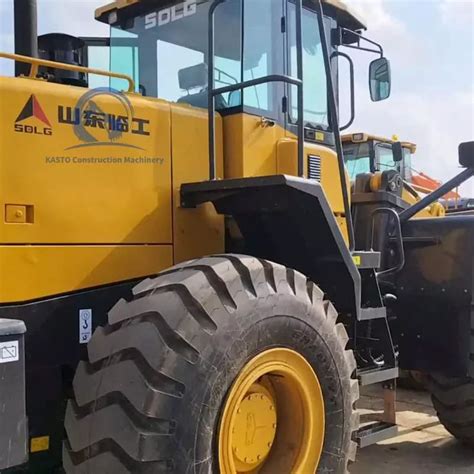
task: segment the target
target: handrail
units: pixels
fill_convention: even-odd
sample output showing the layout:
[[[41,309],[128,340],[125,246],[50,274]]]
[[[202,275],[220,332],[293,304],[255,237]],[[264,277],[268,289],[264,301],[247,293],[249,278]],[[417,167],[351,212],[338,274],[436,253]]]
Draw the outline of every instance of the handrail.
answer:
[[[297,66],[298,72],[298,77],[294,78],[289,76],[276,74],[270,75],[215,89],[214,64],[215,48],[214,41],[215,37],[214,32],[214,15],[216,8],[228,0],[215,0],[209,8],[208,80],[208,105],[209,127],[209,172],[210,180],[216,180],[215,139],[215,99],[217,95],[238,90],[241,91],[246,88],[270,82],[280,82],[295,85],[298,89],[298,176],[304,177],[304,124],[303,83],[303,61],[301,48],[298,48]],[[302,43],[302,0],[296,0],[296,33],[298,45]],[[243,56],[241,60],[243,63]]]
[[[120,79],[127,81],[129,85],[128,92],[131,93],[135,92],[135,81],[128,75],[80,66],[52,61],[25,56],[14,54],[0,52],[0,58],[8,59],[25,63],[31,64],[30,73],[24,77],[37,78],[39,67],[42,66],[50,68],[60,69],[99,75]]]
[[[394,221],[393,223],[398,253],[399,259],[398,264],[394,267],[377,272],[377,277],[385,276],[394,273],[396,273],[403,269],[405,265],[405,255],[403,243],[403,236],[401,228],[400,216],[394,209],[388,208],[378,208],[371,214],[372,222],[371,248],[382,252],[386,249],[381,249],[374,246],[375,228],[375,216],[379,214],[386,214],[393,217]],[[387,237],[389,238],[393,237],[390,227],[390,218],[385,229],[387,232]]]
[[[321,36],[321,42],[325,66],[327,73],[327,87],[329,103],[330,119],[330,125],[334,133],[335,143],[338,160],[338,164],[344,207],[345,216],[346,220],[349,240],[349,250],[352,251],[355,249],[355,234],[351,210],[350,200],[346,180],[346,171],[339,121],[338,107],[336,99],[335,86],[332,77],[332,69],[329,52],[329,48],[326,34],[327,32],[325,27],[322,0],[318,0],[318,5],[319,13],[317,16],[318,25]]]
[[[259,85],[264,83],[273,82],[285,82],[297,86],[301,85],[302,81],[292,77],[284,75],[275,74],[273,75],[269,75],[254,79],[235,84],[224,86],[220,88],[214,89],[212,92],[215,96],[226,93],[244,89],[250,87]]]
[[[350,76],[350,80],[351,96],[350,100],[351,108],[351,114],[348,122],[343,126],[339,126],[341,132],[349,128],[353,123],[355,119],[355,83],[354,64],[352,58],[348,55],[339,51],[337,51],[331,55],[331,59],[338,56],[345,58],[349,62]]]

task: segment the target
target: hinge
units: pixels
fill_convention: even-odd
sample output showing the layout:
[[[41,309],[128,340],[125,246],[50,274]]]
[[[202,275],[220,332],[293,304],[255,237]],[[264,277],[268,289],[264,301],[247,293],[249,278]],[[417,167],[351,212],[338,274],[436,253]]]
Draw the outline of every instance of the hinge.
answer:
[[[332,43],[336,46],[341,46],[343,43],[343,39],[342,41],[343,35],[342,30],[341,28],[331,29]]]
[[[286,17],[282,17],[281,20],[281,33],[286,33]]]
[[[288,112],[288,100],[286,96],[283,96],[282,101],[282,113],[285,114]]]

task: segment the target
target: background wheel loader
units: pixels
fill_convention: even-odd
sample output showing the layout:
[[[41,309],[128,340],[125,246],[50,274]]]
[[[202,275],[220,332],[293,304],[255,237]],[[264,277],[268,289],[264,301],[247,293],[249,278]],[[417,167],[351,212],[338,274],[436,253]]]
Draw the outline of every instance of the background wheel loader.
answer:
[[[402,194],[404,199],[409,203],[413,203],[440,187],[443,183],[422,172],[416,170],[413,161],[417,146],[409,142],[400,142],[395,135],[390,139],[364,133],[347,134],[342,137],[345,160],[351,180],[355,181],[356,175],[364,173],[373,173],[377,176],[381,176],[384,171],[397,172],[405,182]],[[424,216],[441,216],[445,214],[441,208],[440,203],[444,208],[446,213],[461,212],[468,211],[474,207],[474,203],[468,198],[462,198],[458,191],[448,191],[439,201],[432,204],[430,208],[419,214],[418,217]]]
[[[357,449],[396,435],[395,386],[400,368],[431,373],[433,399],[443,424],[462,441],[473,443],[472,309],[474,220],[471,216],[419,219],[414,216],[474,173],[472,142],[460,146],[460,163],[466,169],[437,191],[412,205],[403,201],[396,176],[372,190],[369,175],[358,177],[352,193],[341,142],[336,83],[342,48],[363,48],[378,56],[369,68],[371,98],[377,102],[390,96],[390,66],[379,45],[363,37],[364,24],[340,1],[213,0],[161,1],[119,0],[96,11],[97,20],[110,24],[111,72],[87,69],[87,43],[60,35],[42,39],[37,59],[33,1],[16,1],[17,54],[0,53],[0,58],[16,61],[19,78],[0,77],[1,163],[3,221],[0,225],[0,319],[0,346],[5,354],[0,388],[16,386],[16,404],[1,412],[0,425],[15,427],[0,434],[0,468],[6,472],[131,473],[166,472],[278,473],[345,472]],[[384,384],[389,402],[382,421],[360,426],[356,407],[359,385]],[[107,77],[111,88],[87,89],[92,73]]]

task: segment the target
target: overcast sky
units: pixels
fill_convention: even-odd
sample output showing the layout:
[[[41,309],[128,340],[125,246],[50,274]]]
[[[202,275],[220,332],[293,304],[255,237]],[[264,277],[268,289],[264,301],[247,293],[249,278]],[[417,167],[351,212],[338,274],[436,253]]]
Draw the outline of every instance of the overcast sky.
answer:
[[[457,172],[457,147],[460,142],[474,139],[474,0],[349,0],[350,4],[367,20],[368,26],[367,36],[382,43],[391,62],[393,83],[392,96],[389,100],[375,104],[369,101],[367,82],[367,72],[370,55],[355,54],[357,73],[357,92],[356,119],[351,131],[364,131],[389,136],[395,133],[403,140],[413,141],[419,145],[414,167],[442,180],[446,180]],[[64,32],[74,35],[108,35],[108,28],[94,20],[93,9],[109,2],[106,0],[39,0],[39,33]],[[12,0],[0,0],[0,50],[13,52],[13,27]],[[0,59],[0,74],[11,73],[11,66]],[[464,193],[474,195],[474,185],[472,181],[463,188]]]
[[[457,147],[460,142],[474,140],[474,0],[351,0],[351,4],[366,18],[368,25],[367,35],[381,42],[384,46],[386,55],[391,60],[393,85],[391,99],[375,104],[369,101],[367,93],[367,66],[363,58],[357,63],[358,73],[356,120],[351,130],[362,130],[384,135],[397,134],[401,139],[415,142],[419,145],[414,167],[444,181],[458,172]],[[474,184],[473,179],[463,187],[464,193],[474,196]]]

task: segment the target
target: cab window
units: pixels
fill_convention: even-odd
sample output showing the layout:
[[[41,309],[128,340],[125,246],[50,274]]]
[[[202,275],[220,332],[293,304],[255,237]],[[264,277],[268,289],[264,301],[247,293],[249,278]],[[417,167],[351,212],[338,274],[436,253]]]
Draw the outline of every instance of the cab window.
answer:
[[[389,170],[398,170],[399,166],[394,160],[392,148],[390,144],[382,143],[375,143],[376,169],[381,172]]]
[[[402,175],[404,180],[411,181],[413,176],[412,159],[412,153],[408,148],[404,148],[403,151],[403,173]]]
[[[207,108],[208,59],[207,50],[208,14],[209,2],[201,3],[188,0],[174,7],[158,8],[155,3],[142,15],[136,18],[132,18],[123,25],[111,27],[111,70],[128,74],[137,79],[141,93],[148,96],[158,97],[169,101],[188,103],[195,106]],[[215,22],[215,73],[216,87],[241,82],[240,13],[240,0],[222,4],[216,11]],[[227,94],[216,101],[220,108],[227,107],[231,98]],[[128,50],[124,49],[125,38],[128,42]]]
[[[140,90],[144,95],[157,97],[173,102],[182,102],[207,109],[208,83],[208,11],[210,2],[194,2],[187,0],[172,18],[155,7],[121,27],[111,27],[111,70],[131,75],[138,80]],[[222,4],[215,10],[215,42],[214,75],[216,88],[270,75],[284,73],[284,36],[280,27],[281,19],[284,14],[284,2],[272,0],[236,0]],[[224,94],[216,98],[216,108],[221,109],[243,105],[255,113],[274,116],[279,113],[284,90],[282,85],[270,83],[244,89],[243,94],[239,91]],[[244,18],[245,36],[241,31],[241,11],[244,7]],[[124,36],[128,41],[128,49],[124,50]]]
[[[304,8],[302,15],[303,69],[304,93],[304,118],[305,124],[327,129],[329,125],[327,90],[327,77],[319,28],[317,13]],[[295,16],[296,6],[292,3],[288,3],[289,55],[290,76],[297,77],[297,51],[295,27],[296,23]],[[291,87],[290,100],[290,106],[291,122],[297,122],[297,94],[296,87]],[[325,18],[326,23],[329,20]]]
[[[371,164],[369,145],[369,142],[363,143],[350,143],[344,146],[344,156],[347,170],[353,182],[356,178],[358,174],[369,173],[373,171]]]

